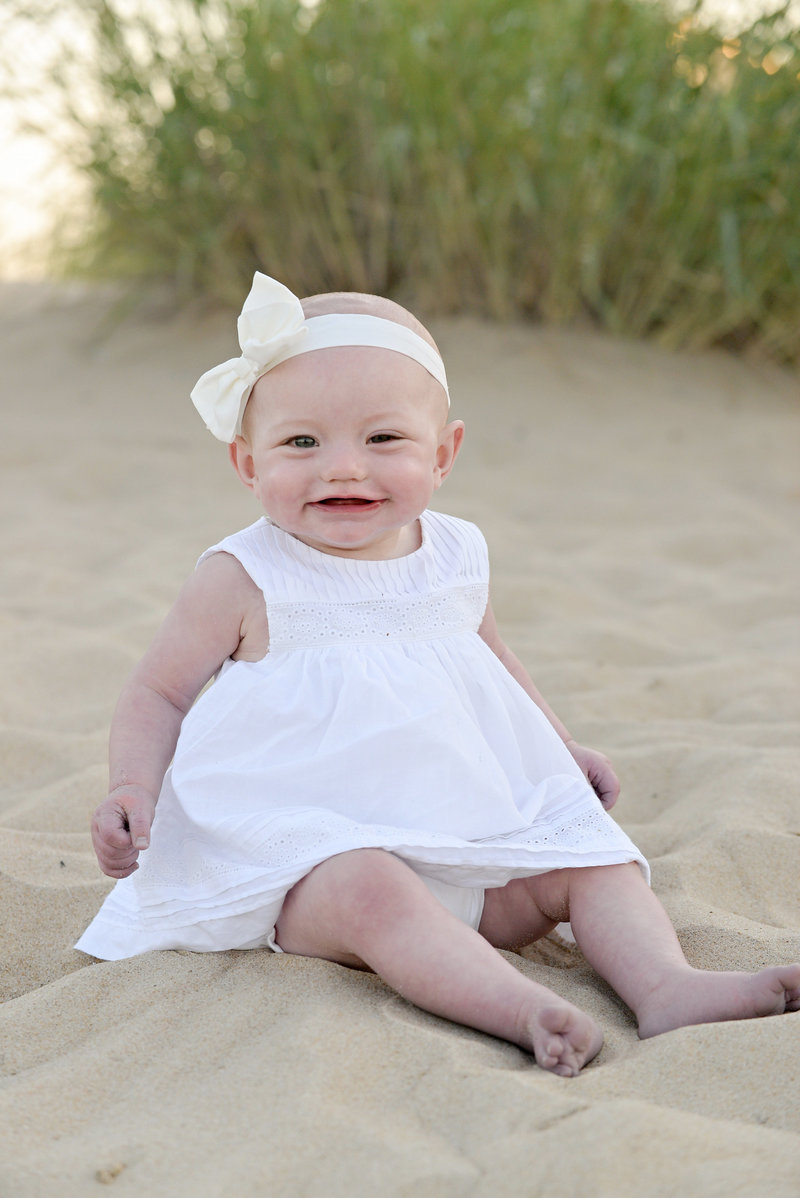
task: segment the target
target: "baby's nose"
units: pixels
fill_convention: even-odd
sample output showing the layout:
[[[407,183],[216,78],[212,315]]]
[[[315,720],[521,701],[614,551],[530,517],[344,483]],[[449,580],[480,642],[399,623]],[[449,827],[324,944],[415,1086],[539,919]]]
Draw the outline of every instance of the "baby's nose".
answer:
[[[342,444],[331,446],[324,458],[322,474],[327,481],[339,481],[362,480],[367,476],[367,469],[365,455],[360,447],[349,444]]]

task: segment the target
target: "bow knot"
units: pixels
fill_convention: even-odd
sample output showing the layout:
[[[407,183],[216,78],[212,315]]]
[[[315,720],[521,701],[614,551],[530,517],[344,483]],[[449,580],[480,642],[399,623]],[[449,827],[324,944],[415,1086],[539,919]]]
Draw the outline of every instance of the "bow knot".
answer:
[[[210,432],[220,440],[230,443],[240,433],[245,406],[254,385],[262,375],[294,352],[308,333],[300,300],[284,285],[264,274],[256,272],[251,289],[237,322],[238,337],[242,353],[240,357],[230,359],[207,371],[198,381],[191,393],[192,400]]]

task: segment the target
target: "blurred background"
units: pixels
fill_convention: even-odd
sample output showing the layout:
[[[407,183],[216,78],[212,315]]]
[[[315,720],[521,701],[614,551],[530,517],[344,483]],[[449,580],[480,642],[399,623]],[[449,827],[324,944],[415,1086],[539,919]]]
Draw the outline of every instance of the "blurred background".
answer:
[[[203,299],[239,307],[256,268],[278,276],[302,294],[342,287],[388,294],[428,317],[449,313],[585,324],[678,347],[727,346],[795,364],[800,356],[800,25],[797,8],[749,0],[713,0],[688,7],[647,0],[177,0],[6,0],[0,15],[0,141],[4,150],[0,207],[0,277],[63,275],[165,284],[181,303]]]

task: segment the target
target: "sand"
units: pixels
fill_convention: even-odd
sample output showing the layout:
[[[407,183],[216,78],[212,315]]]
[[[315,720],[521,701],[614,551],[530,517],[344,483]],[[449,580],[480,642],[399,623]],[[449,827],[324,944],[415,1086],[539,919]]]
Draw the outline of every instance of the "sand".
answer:
[[[105,733],[119,688],[202,549],[259,514],[185,399],[199,372],[235,350],[231,319],[199,313],[172,318],[155,304],[126,314],[109,293],[17,283],[0,291],[3,435],[2,610],[3,693],[0,804],[0,1066],[0,1195],[4,1198],[72,1198],[112,1188],[117,1195],[318,1198],[382,1195],[433,1198],[604,1195],[794,1196],[800,1195],[800,1016],[690,1028],[640,1043],[630,1014],[572,948],[547,941],[513,960],[520,969],[592,1012],[607,1034],[602,1055],[576,1080],[548,1076],[517,1048],[420,1012],[375,979],[323,962],[255,953],[160,953],[118,963],[97,963],[71,948],[111,884],[97,870],[88,835],[89,815],[105,793]],[[482,523],[492,550],[495,606],[503,632],[576,736],[610,754],[624,785],[616,816],[651,859],[654,881],[693,964],[750,969],[800,957],[800,803],[798,799],[798,382],[791,373],[717,354],[679,355],[598,335],[453,320],[434,325],[447,360],[456,413],[468,423],[468,445],[437,506]]]

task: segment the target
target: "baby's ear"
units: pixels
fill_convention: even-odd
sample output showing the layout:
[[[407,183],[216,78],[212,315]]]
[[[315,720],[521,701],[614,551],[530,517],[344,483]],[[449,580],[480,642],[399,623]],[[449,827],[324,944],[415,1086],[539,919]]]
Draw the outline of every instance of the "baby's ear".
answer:
[[[243,437],[237,436],[233,442],[229,444],[228,449],[230,462],[242,482],[249,489],[253,491],[256,479],[255,466],[252,451],[250,447]]]
[[[439,487],[451,470],[462,444],[464,433],[464,423],[459,420],[448,423],[441,432],[436,455],[435,474],[435,486]]]

